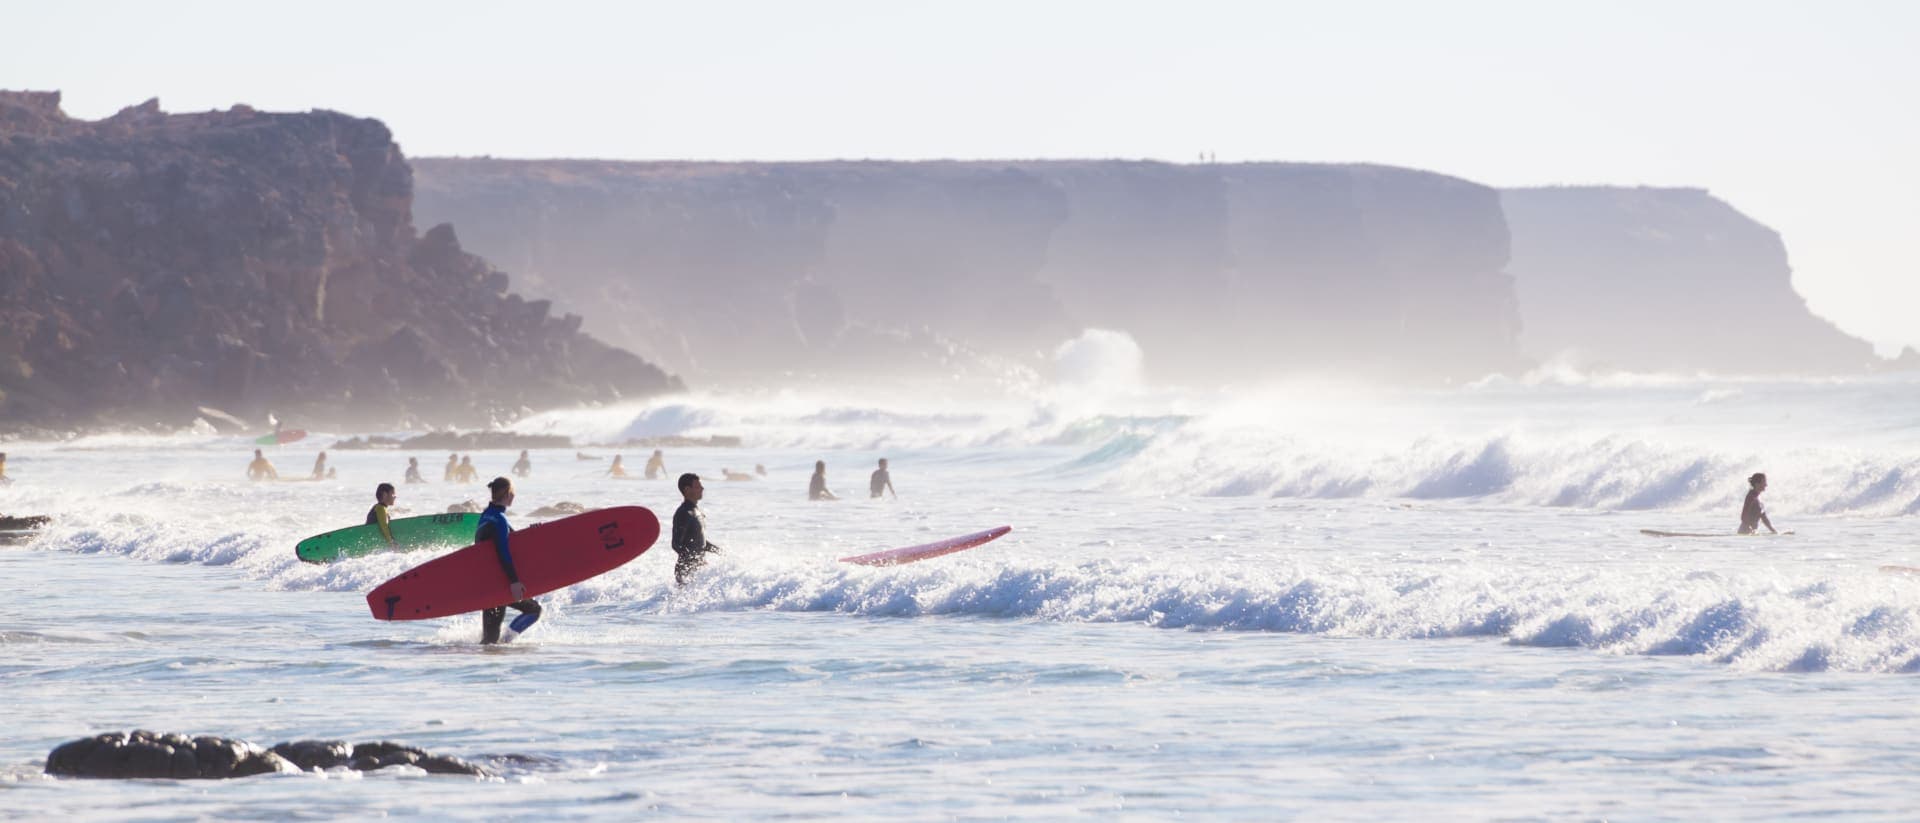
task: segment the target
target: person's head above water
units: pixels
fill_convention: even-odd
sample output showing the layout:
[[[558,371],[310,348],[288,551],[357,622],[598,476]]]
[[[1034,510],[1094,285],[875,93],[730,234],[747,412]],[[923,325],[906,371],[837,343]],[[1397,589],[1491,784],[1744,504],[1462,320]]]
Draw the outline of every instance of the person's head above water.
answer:
[[[509,478],[502,476],[494,479],[487,484],[491,494],[491,502],[505,507],[511,504],[514,498],[513,483]]]
[[[682,494],[684,499],[690,502],[697,502],[703,497],[703,487],[697,474],[693,473],[685,473],[678,478],[677,485]]]
[[[1756,489],[1764,489],[1767,484],[1767,476],[1763,473],[1756,473],[1749,477],[1750,486]]]
[[[379,504],[387,506],[393,505],[396,495],[394,484],[382,482],[376,488],[376,500]]]
[[[263,458],[262,450],[256,449],[254,453],[256,458],[259,459]]]
[[[878,468],[883,470],[887,468],[888,464],[888,460],[885,458],[880,458],[878,461]]]
[[[815,473],[823,473],[825,466],[823,459],[816,462],[815,467]]]

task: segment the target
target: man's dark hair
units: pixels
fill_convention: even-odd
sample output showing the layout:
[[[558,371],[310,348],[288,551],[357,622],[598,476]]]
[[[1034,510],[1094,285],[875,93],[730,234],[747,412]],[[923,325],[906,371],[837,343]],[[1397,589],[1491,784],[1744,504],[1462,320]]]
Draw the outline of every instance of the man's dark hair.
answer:
[[[383,482],[376,487],[376,499],[382,494],[391,493],[395,491],[394,484]]]
[[[1764,473],[1756,473],[1748,478],[1750,485],[1757,485],[1758,483],[1765,482],[1767,478]]]
[[[694,473],[684,473],[678,479],[677,483],[678,489],[684,493],[689,486],[699,481],[698,475]]]
[[[512,481],[505,476],[499,476],[492,480],[487,485],[492,495],[496,497],[503,491],[512,487]]]

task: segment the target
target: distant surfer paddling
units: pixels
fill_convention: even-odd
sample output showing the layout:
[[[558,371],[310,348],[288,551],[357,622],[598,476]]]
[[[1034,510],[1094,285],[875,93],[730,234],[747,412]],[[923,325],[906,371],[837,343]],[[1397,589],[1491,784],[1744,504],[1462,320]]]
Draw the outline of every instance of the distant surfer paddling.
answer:
[[[1749,477],[1750,490],[1745,497],[1738,534],[1745,535],[1755,534],[1760,525],[1765,525],[1770,533],[1779,534],[1767,516],[1764,505],[1758,497],[1767,489],[1767,476],[1763,473],[1756,473]]]
[[[494,542],[498,558],[509,582],[509,593],[517,601],[504,606],[485,609],[482,614],[482,644],[507,643],[531,627],[540,617],[542,608],[536,601],[528,597],[515,568],[510,551],[510,536],[512,529],[505,516],[505,510],[514,500],[513,482],[505,477],[497,477],[488,484],[492,501],[481,514],[480,524],[475,534],[475,543]],[[502,633],[501,627],[508,606],[520,612]]]
[[[263,455],[262,450],[256,449],[254,458],[247,468],[247,478],[252,481],[269,480],[278,480],[277,471]]]
[[[366,524],[376,526],[391,548],[398,549],[398,544],[391,530],[389,510],[394,504],[396,499],[396,489],[392,484],[383,482],[376,487],[376,503],[369,511],[366,518]]]
[[[664,464],[663,452],[659,449],[655,449],[645,465],[644,473],[645,479],[652,480],[664,478],[667,470]]]
[[[525,478],[530,476],[531,472],[531,464],[529,454],[527,450],[523,450],[520,454],[518,459],[511,468],[511,472],[517,477]]]
[[[816,461],[815,469],[809,483],[808,499],[812,501],[833,500],[839,499],[826,486],[824,461]]]
[[[704,515],[698,507],[704,490],[697,474],[687,473],[680,476],[677,483],[684,500],[675,512],[672,523],[672,547],[677,556],[674,570],[676,586],[685,586],[690,576],[706,563],[706,554],[719,552],[720,548],[705,540]]]
[[[870,497],[874,499],[883,498],[883,493],[892,493],[896,500],[898,494],[894,490],[891,482],[887,459],[881,457],[878,461],[878,467],[872,474],[870,478]]]

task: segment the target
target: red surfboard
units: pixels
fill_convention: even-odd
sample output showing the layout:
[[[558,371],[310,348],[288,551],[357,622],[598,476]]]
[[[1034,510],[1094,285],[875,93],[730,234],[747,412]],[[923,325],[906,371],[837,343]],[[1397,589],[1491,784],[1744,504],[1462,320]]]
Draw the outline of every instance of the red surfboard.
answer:
[[[650,510],[636,505],[593,511],[513,531],[510,542],[515,568],[530,598],[609,572],[641,555],[655,543],[661,531],[658,519]],[[458,550],[408,570],[373,589],[366,598],[374,617],[381,620],[412,620],[436,618],[505,605],[515,601],[492,540]]]
[[[931,543],[842,558],[839,562],[873,566],[889,566],[905,564],[966,550],[994,540],[1010,532],[1010,526],[1002,526],[990,530]]]

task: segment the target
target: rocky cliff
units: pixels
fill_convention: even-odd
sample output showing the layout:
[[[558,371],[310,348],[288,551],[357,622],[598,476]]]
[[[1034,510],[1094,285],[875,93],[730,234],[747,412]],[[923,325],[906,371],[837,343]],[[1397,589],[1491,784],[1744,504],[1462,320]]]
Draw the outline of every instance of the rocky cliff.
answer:
[[[0,93],[0,418],[8,426],[77,426],[96,421],[178,423],[203,404],[251,416],[274,410],[297,420],[478,423],[537,407],[654,393],[677,388],[678,381],[635,356],[579,333],[580,317],[552,314],[549,302],[508,293],[508,276],[463,249],[449,225],[420,234],[413,228],[413,172],[382,123],[329,112],[274,115],[239,106],[227,111],[169,116],[153,100],[94,123],[68,118],[56,93]]]
[[[1706,371],[1741,374],[1824,374],[1854,372],[1883,365],[1867,342],[1851,337],[1812,313],[1792,287],[1786,250],[1778,234],[1703,190],[1666,188],[1561,187],[1505,190],[1502,199],[1513,238],[1513,258],[1507,269],[1516,277],[1523,327],[1521,346],[1530,356],[1598,367],[1643,371]]]
[[[1518,367],[1518,315],[1505,265],[1508,238],[1496,191],[1442,175],[1383,167],[1273,164],[1187,166],[1145,162],[855,162],[754,164],[416,159],[418,217],[455,223],[477,251],[512,268],[609,339],[692,375],[727,377],[858,369],[959,368],[968,353],[1039,362],[1052,347],[1092,326],[1133,334],[1156,376],[1174,381],[1240,379],[1308,369],[1463,378]]]

